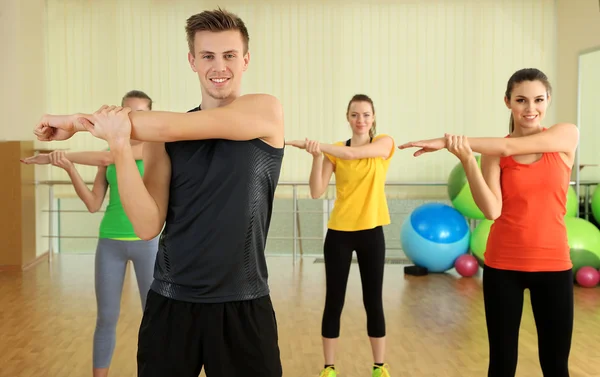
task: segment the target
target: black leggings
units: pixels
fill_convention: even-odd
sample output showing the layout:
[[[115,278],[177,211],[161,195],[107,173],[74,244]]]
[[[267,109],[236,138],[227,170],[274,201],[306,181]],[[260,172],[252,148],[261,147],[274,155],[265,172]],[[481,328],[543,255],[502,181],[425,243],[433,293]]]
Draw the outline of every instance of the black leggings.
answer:
[[[484,265],[483,287],[490,356],[488,377],[513,377],[516,371],[518,354],[518,339],[524,299],[524,290],[529,288],[532,308],[538,335],[538,348],[541,367],[544,377],[569,377],[568,362],[572,337],[574,309],[573,286],[573,275],[572,270],[556,272],[524,272],[495,269]]]
[[[326,274],[326,299],[322,322],[322,336],[326,338],[338,338],[340,331],[340,320],[345,299],[347,283],[352,259],[352,252],[356,251],[361,277],[363,293],[363,301],[367,317],[367,332],[370,337],[379,338],[385,336],[385,321],[383,309],[382,295],[385,255],[385,241],[382,226],[373,229],[347,232],[328,229],[324,244],[324,254]]]

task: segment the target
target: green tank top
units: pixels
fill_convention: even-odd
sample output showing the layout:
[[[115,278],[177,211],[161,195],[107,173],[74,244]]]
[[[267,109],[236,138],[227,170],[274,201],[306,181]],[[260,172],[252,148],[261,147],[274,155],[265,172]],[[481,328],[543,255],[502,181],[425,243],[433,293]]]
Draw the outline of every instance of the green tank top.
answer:
[[[135,233],[132,225],[123,209],[119,194],[118,187],[116,169],[115,164],[110,164],[106,170],[106,177],[109,187],[109,202],[100,225],[99,234],[99,238],[106,238],[128,240],[135,240],[139,239]],[[144,172],[143,160],[135,160],[141,176],[143,176]]]

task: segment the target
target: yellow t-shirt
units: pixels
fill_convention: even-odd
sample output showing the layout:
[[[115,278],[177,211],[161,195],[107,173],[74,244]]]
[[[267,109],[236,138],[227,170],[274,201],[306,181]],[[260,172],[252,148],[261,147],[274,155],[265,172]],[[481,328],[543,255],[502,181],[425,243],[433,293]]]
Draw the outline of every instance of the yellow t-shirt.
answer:
[[[372,229],[376,227],[390,224],[390,217],[385,192],[385,182],[390,161],[395,152],[395,145],[393,145],[388,158],[368,158],[357,160],[343,160],[327,154],[324,155],[334,164],[334,171],[336,178],[336,199],[328,224],[328,229],[343,231],[354,231]],[[373,142],[389,135],[381,134],[373,138]],[[334,145],[345,146],[345,141],[340,141]]]

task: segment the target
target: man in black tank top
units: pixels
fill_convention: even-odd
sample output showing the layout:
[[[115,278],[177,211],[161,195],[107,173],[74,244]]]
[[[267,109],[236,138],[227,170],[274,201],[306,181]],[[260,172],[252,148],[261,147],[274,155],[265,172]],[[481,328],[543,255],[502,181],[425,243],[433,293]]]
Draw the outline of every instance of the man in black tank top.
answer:
[[[154,275],[155,279],[148,294],[138,339],[138,377],[197,377],[203,367],[208,377],[282,377],[276,319],[269,293],[268,274],[264,253],[271,217],[275,190],[279,179],[284,147],[283,113],[279,101],[272,96],[257,94],[240,96],[241,78],[249,62],[247,29],[241,19],[225,10],[203,12],[188,18],[186,28],[190,52],[189,64],[199,77],[203,97],[201,105],[187,113],[153,112],[132,112],[128,109],[104,106],[93,115],[44,116],[35,131],[39,140],[65,140],[78,131],[87,131],[108,142],[116,167],[121,201],[137,235],[143,239],[152,239],[161,233]],[[140,177],[129,143],[130,138],[147,142],[144,147],[144,178]]]

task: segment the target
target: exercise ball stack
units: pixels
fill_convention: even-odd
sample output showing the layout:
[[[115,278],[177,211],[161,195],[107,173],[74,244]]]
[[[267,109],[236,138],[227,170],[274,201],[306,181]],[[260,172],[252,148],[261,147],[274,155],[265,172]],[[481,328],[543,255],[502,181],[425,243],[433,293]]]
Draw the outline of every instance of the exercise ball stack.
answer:
[[[457,259],[468,252],[470,237],[470,230],[467,221],[462,214],[450,206],[440,203],[426,203],[416,208],[403,223],[401,229],[401,245],[406,256],[418,267],[426,268],[428,272],[441,273],[453,268]]]

